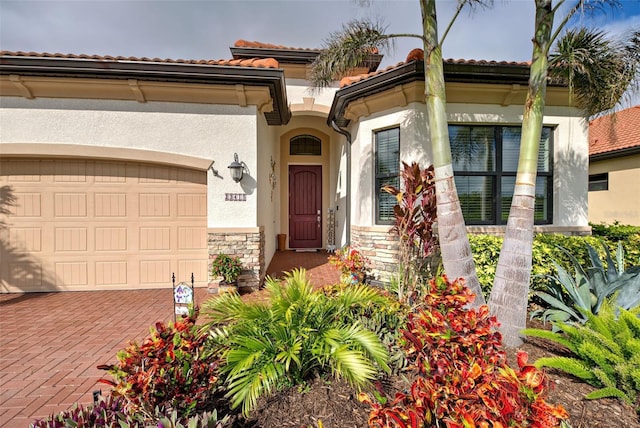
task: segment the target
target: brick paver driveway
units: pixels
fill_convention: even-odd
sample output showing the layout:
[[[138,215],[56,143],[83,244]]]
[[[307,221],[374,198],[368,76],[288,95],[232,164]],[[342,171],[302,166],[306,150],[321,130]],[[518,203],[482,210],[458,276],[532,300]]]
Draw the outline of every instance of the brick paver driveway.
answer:
[[[173,304],[172,289],[157,290],[109,291],[9,294],[0,294],[0,428],[26,428],[33,420],[67,409],[74,403],[88,404],[92,402],[92,392],[99,389],[107,392],[108,386],[97,382],[106,372],[97,369],[96,365],[116,363],[115,354],[130,341],[143,339],[156,321],[173,319]],[[287,251],[277,253],[267,271],[269,275],[275,276],[294,267],[306,267],[313,285],[336,283],[340,274],[327,263],[327,253],[295,253]],[[198,288],[196,292],[196,302],[200,303],[209,297],[205,288]],[[263,299],[265,291],[245,295],[246,299]]]
[[[141,340],[156,321],[173,319],[172,289],[152,290],[0,294],[0,428],[27,427],[33,420],[67,408],[75,402],[87,404],[92,402],[92,391],[99,389],[107,390],[108,386],[96,382],[105,372],[95,367],[100,364],[115,363],[115,354],[131,340]],[[200,301],[207,297],[206,289],[196,289],[196,300]]]

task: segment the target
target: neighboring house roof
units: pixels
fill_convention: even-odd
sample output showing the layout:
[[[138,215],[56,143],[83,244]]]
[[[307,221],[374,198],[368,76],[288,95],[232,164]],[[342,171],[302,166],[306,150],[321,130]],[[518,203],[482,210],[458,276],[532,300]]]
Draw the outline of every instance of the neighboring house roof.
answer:
[[[633,154],[640,153],[640,104],[611,114],[599,117],[591,121],[589,125],[589,152],[590,160],[596,160],[622,156]]]
[[[268,87],[273,103],[273,111],[264,113],[267,122],[272,125],[287,124],[291,116],[286,94],[286,86],[284,74],[275,58],[246,58],[227,60],[178,60],[88,55],[73,55],[0,51],[0,74],[7,75],[98,78],[111,79],[134,79],[152,81],[232,85],[261,86]]]

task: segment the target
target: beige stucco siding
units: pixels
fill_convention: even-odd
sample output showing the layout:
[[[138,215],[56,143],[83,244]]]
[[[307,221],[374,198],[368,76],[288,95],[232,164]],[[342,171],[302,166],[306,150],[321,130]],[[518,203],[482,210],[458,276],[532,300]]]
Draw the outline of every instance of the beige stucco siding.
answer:
[[[600,191],[592,191],[588,192],[589,214],[589,221],[595,223],[604,222],[610,224],[616,221],[625,224],[640,226],[640,154],[636,155],[591,162],[589,166],[589,174],[595,174],[608,173],[608,190]]]
[[[246,201],[242,202],[243,209],[238,209],[240,203],[225,201],[225,193],[244,193],[244,189],[230,178],[227,167],[233,160],[234,153],[238,153],[240,160],[246,163],[250,172],[255,175],[257,168],[257,153],[256,108],[252,105],[247,107],[157,102],[141,103],[130,101],[59,99],[26,99],[11,97],[3,97],[0,112],[3,144],[46,144],[51,150],[60,145],[76,145],[81,153],[87,147],[102,148],[101,156],[122,158],[120,151],[129,149],[144,153],[143,160],[162,163],[169,162],[172,154],[176,157],[187,156],[198,160],[197,165],[192,166],[204,171],[211,162],[220,175],[216,177],[212,171],[208,172],[208,208],[207,227],[257,227],[257,203],[254,191],[247,193]],[[251,187],[251,180],[245,183]]]

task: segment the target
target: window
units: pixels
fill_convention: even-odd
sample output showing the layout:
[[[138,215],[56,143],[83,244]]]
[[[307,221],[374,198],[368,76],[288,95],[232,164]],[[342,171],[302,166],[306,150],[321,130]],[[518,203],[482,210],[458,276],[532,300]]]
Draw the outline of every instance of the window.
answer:
[[[608,190],[608,173],[602,173],[600,174],[589,175],[588,187],[588,191],[604,191]]]
[[[375,181],[376,203],[376,224],[391,224],[394,220],[394,216],[393,212],[396,201],[395,197],[381,190],[382,186],[389,185],[399,188],[400,148],[400,129],[396,127],[375,132]]]
[[[319,138],[309,135],[302,135],[294,137],[290,140],[290,155],[304,155],[321,156],[321,141]]]
[[[506,224],[514,189],[519,156],[521,127],[505,126],[463,125],[450,125],[449,129],[454,173],[456,185],[466,223],[478,225]],[[553,187],[552,154],[552,128],[544,127],[542,133],[539,148],[534,219],[537,224],[548,224],[552,222],[552,191]]]

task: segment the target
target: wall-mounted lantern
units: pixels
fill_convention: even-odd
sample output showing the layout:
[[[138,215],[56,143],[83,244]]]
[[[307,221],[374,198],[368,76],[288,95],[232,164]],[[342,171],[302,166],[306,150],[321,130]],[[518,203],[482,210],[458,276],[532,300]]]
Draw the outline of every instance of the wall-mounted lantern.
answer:
[[[232,163],[228,167],[230,171],[231,177],[235,182],[239,182],[242,180],[244,172],[246,166],[243,162],[239,162],[237,153],[234,153],[234,159]]]

